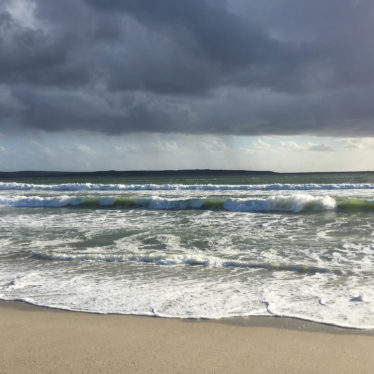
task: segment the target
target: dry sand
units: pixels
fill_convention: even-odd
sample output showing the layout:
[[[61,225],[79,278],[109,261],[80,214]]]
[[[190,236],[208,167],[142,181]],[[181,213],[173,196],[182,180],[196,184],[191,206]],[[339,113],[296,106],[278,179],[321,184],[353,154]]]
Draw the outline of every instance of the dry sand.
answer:
[[[299,373],[374,373],[374,336],[353,333],[349,330],[321,328],[325,331],[309,331],[268,326],[249,326],[242,323],[224,323],[220,321],[192,321],[131,316],[105,315],[71,312],[28,306],[21,303],[0,302],[0,373]]]

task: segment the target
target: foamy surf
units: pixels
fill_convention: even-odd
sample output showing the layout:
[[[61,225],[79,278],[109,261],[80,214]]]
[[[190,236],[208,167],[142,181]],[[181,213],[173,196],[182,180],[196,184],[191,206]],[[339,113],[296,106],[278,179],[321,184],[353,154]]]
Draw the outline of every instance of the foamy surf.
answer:
[[[335,199],[329,196],[314,196],[307,194],[296,194],[292,195],[279,195],[261,199],[235,198],[213,198],[201,199],[197,198],[187,199],[167,199],[155,196],[147,198],[141,198],[121,196],[71,196],[67,195],[57,196],[22,196],[0,197],[0,206],[7,207],[54,208],[63,208],[71,207],[92,208],[96,209],[103,208],[133,209],[156,210],[224,210],[234,212],[286,212],[295,213],[328,211],[332,210],[339,211],[374,211],[374,201],[363,199],[344,199],[336,201]]]
[[[348,190],[353,190],[374,189],[374,184],[370,183],[353,183],[321,184],[312,183],[306,184],[282,184],[278,183],[268,184],[233,185],[225,184],[106,184],[84,183],[39,184],[34,184],[14,182],[0,182],[0,190],[39,191],[305,191],[309,190],[313,191]]]
[[[281,195],[273,196],[263,199],[226,198],[202,199],[195,198],[191,199],[167,199],[155,196],[148,198],[139,198],[120,196],[106,196],[102,197],[88,196],[71,196],[67,195],[50,197],[36,196],[22,196],[0,197],[0,206],[21,207],[57,208],[66,207],[75,207],[98,208],[113,207],[127,209],[172,210],[223,210],[235,212],[290,212],[297,213],[305,211],[315,211],[332,210],[336,208],[336,201],[332,198],[328,196],[313,196],[306,194],[298,194],[294,195]]]
[[[144,256],[135,255],[125,256],[116,254],[108,255],[104,255],[96,253],[77,253],[68,255],[63,253],[49,253],[33,251],[31,255],[34,258],[47,261],[73,261],[78,262],[82,261],[103,262],[120,262],[141,263],[165,266],[198,266],[212,268],[220,268],[224,267],[241,268],[255,269],[271,271],[284,271],[297,272],[303,274],[327,273],[331,271],[339,273],[339,271],[330,269],[298,264],[255,263],[251,263],[240,261],[236,261],[209,256],[188,256],[176,255],[168,257],[160,255],[142,255]]]
[[[374,328],[373,232],[374,190],[372,183],[341,183],[342,178],[331,175],[329,184],[318,183],[323,179],[308,177],[309,183],[287,183],[294,178],[303,182],[303,176],[283,177],[283,183],[265,184],[266,178],[256,177],[258,184],[209,183],[183,184],[158,184],[149,178],[150,184],[122,184],[119,179],[112,184],[98,183],[74,183],[66,179],[64,184],[3,182],[0,187],[0,299],[23,300],[45,306],[99,313],[120,313],[185,318],[219,318],[235,316],[270,315],[295,317],[347,327]],[[366,174],[365,179],[351,176],[349,180],[369,180]]]

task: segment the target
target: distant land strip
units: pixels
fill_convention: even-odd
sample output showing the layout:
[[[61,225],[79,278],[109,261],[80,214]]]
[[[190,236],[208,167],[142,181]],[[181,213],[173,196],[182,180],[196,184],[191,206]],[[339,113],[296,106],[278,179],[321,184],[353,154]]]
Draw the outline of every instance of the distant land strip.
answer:
[[[165,176],[210,176],[251,175],[266,175],[279,174],[271,171],[258,171],[236,170],[223,170],[201,169],[186,169],[184,170],[150,170],[120,171],[112,170],[104,171],[82,172],[60,171],[24,171],[4,172],[0,172],[0,178],[10,178],[41,177],[75,177],[79,176],[88,177],[123,177],[160,176],[160,177]]]
[[[204,169],[185,169],[181,170],[145,170],[123,171],[112,170],[102,171],[83,172],[63,171],[28,171],[0,172],[0,178],[14,178],[37,177],[107,177],[139,177],[143,176],[166,177],[201,176],[240,176],[263,175],[281,175],[312,174],[353,174],[364,173],[369,174],[374,173],[373,171],[335,172],[313,172],[291,173],[281,173],[270,171],[246,170],[226,170]]]

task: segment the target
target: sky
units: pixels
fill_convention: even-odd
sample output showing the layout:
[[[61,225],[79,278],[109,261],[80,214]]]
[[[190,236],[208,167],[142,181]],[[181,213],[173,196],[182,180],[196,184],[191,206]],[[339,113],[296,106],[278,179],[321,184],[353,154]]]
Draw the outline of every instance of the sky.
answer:
[[[143,170],[201,168],[289,171],[319,171],[374,170],[374,2],[370,0],[226,0],[0,0],[0,170]]]

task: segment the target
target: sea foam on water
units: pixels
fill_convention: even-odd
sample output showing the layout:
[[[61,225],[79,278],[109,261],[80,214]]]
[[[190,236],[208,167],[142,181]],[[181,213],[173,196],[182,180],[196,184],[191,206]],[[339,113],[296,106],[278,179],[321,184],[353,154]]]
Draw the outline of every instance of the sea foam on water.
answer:
[[[89,312],[135,314],[185,318],[218,318],[234,316],[271,315],[295,317],[347,327],[374,328],[374,254],[372,241],[374,205],[374,183],[290,183],[285,183],[237,184],[129,183],[65,183],[57,184],[39,183],[0,182],[0,298],[8,300],[23,300],[40,305]]]

